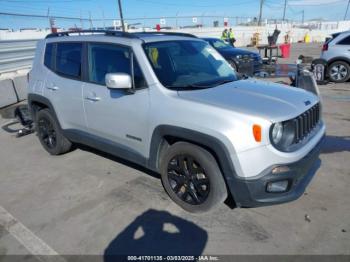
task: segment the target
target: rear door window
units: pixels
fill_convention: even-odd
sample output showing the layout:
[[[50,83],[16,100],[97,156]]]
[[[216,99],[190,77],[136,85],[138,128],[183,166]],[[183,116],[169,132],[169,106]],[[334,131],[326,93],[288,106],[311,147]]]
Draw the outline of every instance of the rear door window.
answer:
[[[80,79],[81,75],[81,71],[82,43],[68,43],[60,42],[62,43],[57,43],[56,60],[56,72],[59,74],[72,78]]]

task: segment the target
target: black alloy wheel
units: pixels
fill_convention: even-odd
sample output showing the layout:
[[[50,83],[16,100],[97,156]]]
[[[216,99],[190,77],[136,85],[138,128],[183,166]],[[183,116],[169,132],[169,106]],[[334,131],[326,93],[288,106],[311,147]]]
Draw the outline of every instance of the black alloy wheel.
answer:
[[[52,123],[50,120],[44,117],[43,117],[39,119],[38,124],[38,134],[40,138],[46,146],[50,149],[52,149],[56,147],[57,143],[56,136],[56,132]]]
[[[205,202],[209,194],[210,190],[210,183],[209,179],[204,170],[196,160],[192,156],[186,155],[177,155],[173,158],[172,158],[168,164],[168,178],[171,188],[176,195],[183,201],[189,204],[194,205],[199,205]]]
[[[159,169],[163,185],[165,190],[171,199],[182,208],[189,212],[196,213],[201,213],[211,211],[222,203],[227,198],[228,194],[224,178],[216,160],[212,154],[202,147],[185,141],[179,141],[169,146],[160,157]]]
[[[72,147],[72,143],[64,136],[63,132],[58,123],[53,113],[48,109],[42,109],[37,112],[35,116],[35,125],[38,137],[40,142],[46,151],[53,155],[57,155],[65,153],[70,151]]]

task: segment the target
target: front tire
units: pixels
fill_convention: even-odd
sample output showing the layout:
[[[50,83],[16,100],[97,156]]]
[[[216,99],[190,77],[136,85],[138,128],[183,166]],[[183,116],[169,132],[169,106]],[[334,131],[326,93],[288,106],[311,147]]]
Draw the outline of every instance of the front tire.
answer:
[[[227,191],[225,182],[215,158],[206,150],[198,146],[185,142],[178,142],[169,147],[164,156],[160,165],[161,176],[164,188],[172,200],[185,210],[195,213],[204,212],[211,210],[223,202],[227,197]]]
[[[328,69],[328,74],[331,81],[337,83],[342,83],[347,81],[350,77],[350,65],[347,63],[343,61],[336,61],[331,64]]]
[[[49,109],[43,109],[38,111],[36,115],[36,122],[35,124],[38,137],[40,142],[46,151],[53,155],[59,155],[70,151],[72,144],[63,134],[61,129],[54,117]]]

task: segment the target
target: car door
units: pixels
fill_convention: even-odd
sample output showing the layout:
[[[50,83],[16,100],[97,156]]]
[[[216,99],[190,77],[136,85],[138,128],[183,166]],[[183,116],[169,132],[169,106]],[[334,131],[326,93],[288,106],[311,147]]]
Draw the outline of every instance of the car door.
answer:
[[[87,74],[83,89],[83,95],[84,105],[88,129],[90,133],[99,137],[104,142],[110,142],[127,150],[147,156],[145,141],[148,136],[149,91],[146,87],[146,82],[139,66],[129,47],[105,43],[88,43],[85,50],[87,59],[86,68]],[[106,87],[105,80],[106,73],[125,73],[130,75],[134,75],[134,94],[127,90],[115,89],[110,89]]]
[[[84,117],[84,111],[82,97],[81,65],[82,57],[82,43],[78,42],[59,42],[50,47],[53,54],[53,59],[48,63],[51,63],[51,67],[47,74],[45,83],[44,94],[50,101],[54,109],[62,128],[65,129],[75,129],[80,130],[86,128],[86,123]]]

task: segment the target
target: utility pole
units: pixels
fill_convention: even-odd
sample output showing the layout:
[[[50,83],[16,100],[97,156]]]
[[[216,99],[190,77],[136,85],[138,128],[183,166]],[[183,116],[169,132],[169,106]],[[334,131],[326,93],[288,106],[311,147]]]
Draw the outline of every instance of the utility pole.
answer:
[[[286,12],[287,0],[285,0],[284,7],[283,18],[283,22],[285,19]]]
[[[48,8],[47,12],[47,16],[49,24],[50,29],[52,32],[52,28],[50,16],[50,8]]]
[[[82,31],[84,28],[82,17],[82,12],[80,8],[80,24]]]
[[[176,14],[176,29],[178,29],[178,18],[179,10]]]
[[[103,25],[103,28],[106,29],[105,22],[105,20],[104,9],[102,9]]]
[[[89,16],[90,26],[90,30],[94,29],[93,28],[93,25],[92,20],[91,13],[89,10]]]
[[[118,0],[119,11],[122,27],[122,31],[125,32],[125,28],[123,16],[122,9],[121,0]]]
[[[302,24],[304,24],[304,20],[305,10],[302,10]]]
[[[345,13],[344,20],[346,20],[348,11],[349,9],[350,4],[350,0],[348,2],[347,8]]]
[[[261,23],[262,17],[263,4],[264,0],[260,0],[260,6],[259,17],[258,24],[260,27]]]

